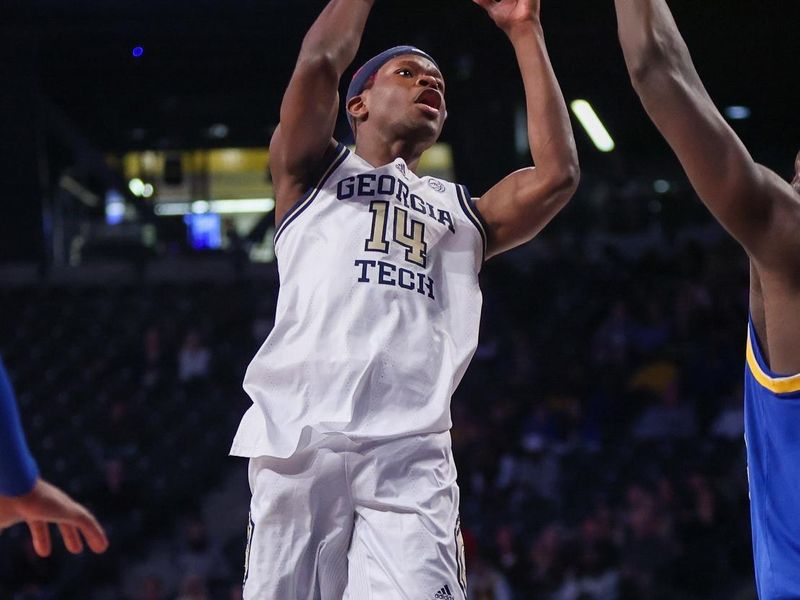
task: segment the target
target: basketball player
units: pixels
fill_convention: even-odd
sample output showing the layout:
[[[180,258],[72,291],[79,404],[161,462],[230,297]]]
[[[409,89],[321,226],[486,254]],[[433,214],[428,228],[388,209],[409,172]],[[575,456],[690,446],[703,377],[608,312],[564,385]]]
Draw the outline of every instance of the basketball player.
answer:
[[[108,545],[104,531],[91,513],[58,488],[40,478],[37,466],[28,449],[21,426],[12,389],[0,359],[0,530],[25,520],[31,532],[34,548],[38,555],[45,557],[51,553],[51,541],[48,526],[50,522],[58,524],[66,549],[76,554],[83,550],[82,534],[92,551],[99,553],[105,551]]]
[[[369,60],[352,78],[344,104],[357,141],[354,153],[332,139],[339,103],[337,91],[340,79],[357,52],[373,0],[331,0],[308,32],[281,107],[280,123],[271,142],[271,168],[277,201],[275,246],[281,281],[275,327],[247,370],[243,385],[255,404],[244,416],[230,453],[250,457],[251,517],[244,594],[246,599],[464,600],[463,556],[459,555],[458,491],[451,453],[449,401],[476,348],[481,301],[477,275],[483,260],[532,239],[571,197],[577,184],[578,164],[568,114],[546,52],[536,0],[475,0],[504,32],[515,49],[526,92],[530,146],[537,166],[512,173],[474,203],[464,186],[416,174],[420,157],[439,137],[447,115],[445,79],[435,61],[424,51],[408,46],[394,47]]]
[[[800,154],[795,161],[796,174],[791,186],[769,169],[756,163],[716,108],[700,80],[665,0],[616,0],[619,34],[631,80],[646,110],[677,155],[700,198],[731,235],[743,246],[750,259],[750,303],[745,382],[745,420],[754,556],[758,592],[761,599],[800,598],[800,382],[800,352]]]

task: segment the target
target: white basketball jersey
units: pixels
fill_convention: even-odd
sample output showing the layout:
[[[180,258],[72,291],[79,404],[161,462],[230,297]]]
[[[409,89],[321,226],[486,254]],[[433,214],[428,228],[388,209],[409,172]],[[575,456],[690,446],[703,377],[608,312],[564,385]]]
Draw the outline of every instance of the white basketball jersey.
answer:
[[[477,279],[487,245],[484,227],[465,187],[428,177],[418,178],[400,158],[376,169],[341,144],[327,154],[323,178],[285,216],[274,238],[281,281],[274,328],[246,370],[244,388],[254,402],[243,418],[231,449],[231,455],[287,457],[318,434],[342,433],[354,440],[389,439],[416,434],[443,432],[451,427],[449,401],[476,349],[482,298]]]

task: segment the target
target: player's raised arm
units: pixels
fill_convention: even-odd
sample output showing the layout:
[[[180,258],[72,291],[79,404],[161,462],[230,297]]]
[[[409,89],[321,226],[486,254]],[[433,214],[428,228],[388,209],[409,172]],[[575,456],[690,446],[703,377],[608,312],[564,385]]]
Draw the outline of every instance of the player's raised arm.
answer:
[[[770,170],[756,163],[715,106],[698,76],[688,50],[665,0],[615,0],[620,41],[633,85],[648,114],[677,155],[693,186],[703,201],[726,229],[740,242],[760,266],[777,270],[789,268],[796,272],[800,247],[800,196],[791,186]]]
[[[342,75],[352,61],[358,49],[366,22],[375,0],[331,0],[305,36],[295,69],[282,101],[279,125],[270,144],[270,166],[277,200],[276,219],[279,223],[283,215],[313,182],[322,159],[331,145],[339,103],[338,86]]]
[[[528,136],[535,168],[523,169],[511,174],[489,190],[476,204],[488,227],[489,243],[488,255],[495,255],[530,240],[548,223],[573,195],[579,181],[579,168],[574,139],[567,109],[547,53],[539,17],[539,0],[472,0],[485,9],[494,22],[508,37],[514,48],[523,80],[526,98]]]

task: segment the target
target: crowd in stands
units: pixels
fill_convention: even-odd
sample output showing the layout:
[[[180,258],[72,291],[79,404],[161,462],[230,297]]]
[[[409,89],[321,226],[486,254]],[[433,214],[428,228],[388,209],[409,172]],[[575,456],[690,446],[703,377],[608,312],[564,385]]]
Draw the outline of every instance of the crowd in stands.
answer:
[[[261,302],[247,303],[243,291],[212,285],[189,286],[121,287],[44,287],[0,290],[4,314],[15,316],[0,323],[1,350],[13,379],[29,442],[43,473],[95,510],[113,542],[105,555],[71,557],[62,552],[47,560],[34,557],[25,528],[15,528],[0,536],[0,598],[41,599],[92,599],[97,590],[117,587],[130,564],[148,551],[148,542],[166,534],[176,536],[175,572],[188,575],[180,587],[183,598],[200,598],[197,588],[217,596],[240,579],[245,534],[222,553],[223,561],[197,559],[197,553],[212,542],[204,538],[202,522],[180,532],[179,524],[195,515],[205,492],[220,480],[233,461],[225,455],[239,418],[248,404],[241,386],[242,369],[258,344],[250,333]],[[159,584],[155,580],[140,586],[145,598],[157,599]],[[274,290],[261,290],[269,303],[274,299]],[[203,566],[214,562],[214,571],[205,572]],[[164,590],[173,599],[178,590]]]
[[[589,180],[568,210],[530,247],[486,264],[483,270],[484,310],[479,348],[452,404],[454,453],[458,469],[470,600],[750,600],[754,598],[743,431],[742,394],[748,275],[746,258],[685,191],[658,194],[634,183],[615,186]],[[240,597],[244,539],[211,539],[196,504],[232,465],[226,453],[240,415],[249,403],[240,386],[245,366],[271,327],[277,289],[273,283],[245,280],[230,285],[1,288],[0,350],[13,377],[30,442],[44,473],[95,509],[109,531],[112,547],[107,555],[35,559],[22,527],[0,535],[0,597],[18,600],[83,599],[120,600],[231,600]],[[150,539],[172,534],[179,584],[170,585],[155,576],[144,578],[132,596],[119,585],[127,565],[147,552]]]

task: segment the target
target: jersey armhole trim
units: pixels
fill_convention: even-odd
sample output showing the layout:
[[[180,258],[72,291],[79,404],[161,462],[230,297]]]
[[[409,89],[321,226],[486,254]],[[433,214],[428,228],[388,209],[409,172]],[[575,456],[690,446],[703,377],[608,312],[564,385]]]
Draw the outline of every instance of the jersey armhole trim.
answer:
[[[748,322],[748,328],[746,357],[748,366],[753,376],[760,385],[775,394],[788,394],[800,392],[800,374],[785,376],[780,376],[775,374],[770,371],[764,362],[759,346],[759,342],[752,326],[752,322]]]
[[[462,185],[456,184],[456,187],[459,203],[464,213],[477,229],[481,238],[482,244],[482,252],[481,263],[485,262],[488,243],[487,231],[488,229],[483,219],[473,201],[466,187]]]
[[[349,153],[348,148],[340,142],[335,149],[329,162],[327,168],[323,168],[323,174],[316,185],[310,188],[289,210],[284,217],[274,236],[274,243],[276,243],[288,225],[293,221],[305,210],[311,205],[328,179],[344,161]]]

